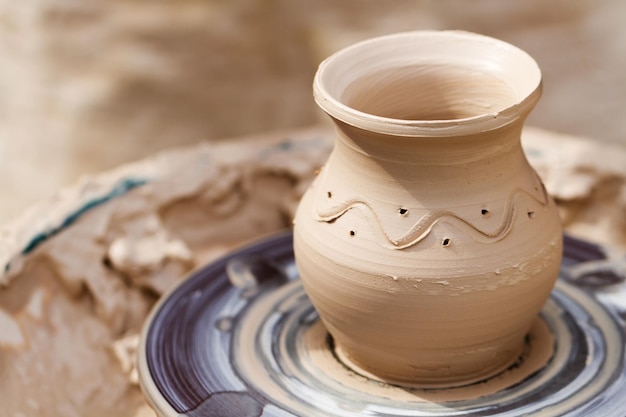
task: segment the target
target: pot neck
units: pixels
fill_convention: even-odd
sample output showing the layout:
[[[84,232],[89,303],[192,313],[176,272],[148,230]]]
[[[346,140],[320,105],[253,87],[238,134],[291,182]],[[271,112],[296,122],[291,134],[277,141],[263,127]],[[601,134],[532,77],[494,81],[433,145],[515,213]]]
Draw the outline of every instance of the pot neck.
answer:
[[[520,140],[524,119],[519,119],[512,123],[486,132],[467,132],[460,135],[440,137],[423,137],[388,135],[364,130],[333,118],[337,129],[337,137],[334,152],[340,156],[343,164],[349,164],[352,169],[367,169],[374,165],[406,167],[437,167],[442,168],[469,167],[486,163],[498,165],[504,168],[510,165],[512,159],[519,159],[523,153]]]

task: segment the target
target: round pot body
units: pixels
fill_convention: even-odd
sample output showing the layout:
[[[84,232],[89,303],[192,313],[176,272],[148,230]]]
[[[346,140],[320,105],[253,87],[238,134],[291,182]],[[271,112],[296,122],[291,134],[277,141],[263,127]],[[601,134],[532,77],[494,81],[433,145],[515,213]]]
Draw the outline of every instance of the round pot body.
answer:
[[[557,279],[562,253],[562,228],[556,207],[524,155],[520,142],[523,122],[541,95],[541,73],[534,60],[523,51],[499,40],[464,32],[410,32],[378,38],[356,44],[333,55],[321,64],[313,84],[317,104],[336,122],[336,144],[326,164],[301,201],[295,220],[294,250],[303,285],[332,337],[341,358],[350,366],[388,382],[427,387],[456,386],[478,381],[505,369],[519,359],[526,335]]]

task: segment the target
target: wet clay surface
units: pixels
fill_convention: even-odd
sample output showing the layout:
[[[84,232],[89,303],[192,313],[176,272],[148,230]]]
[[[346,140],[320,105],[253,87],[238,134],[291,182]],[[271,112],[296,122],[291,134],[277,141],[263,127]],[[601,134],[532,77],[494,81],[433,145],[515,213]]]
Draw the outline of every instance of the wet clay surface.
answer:
[[[228,252],[239,243],[288,225],[296,202],[330,152],[331,133],[321,127],[305,131],[273,134],[242,140],[227,146],[203,146],[168,153],[103,174],[65,190],[0,230],[0,255],[4,269],[0,294],[0,368],[4,377],[0,381],[0,399],[7,414],[63,416],[155,416],[143,401],[133,364],[139,329],[158,293],[179,281],[182,274]],[[599,148],[592,141],[529,128],[522,135],[527,156],[540,173],[549,193],[556,196],[566,228],[585,238],[605,243],[608,252],[590,244],[565,242],[565,257],[578,265],[564,279],[583,284],[615,304],[624,299],[618,289],[624,269],[619,263],[625,246],[621,199],[615,199],[623,192],[626,176],[618,148]],[[137,187],[106,201],[104,197],[129,178],[150,180],[148,188]],[[159,260],[141,255],[151,237],[163,244]],[[176,250],[178,241],[184,242],[193,255],[193,264],[189,265],[185,252]],[[118,249],[137,247],[137,256]],[[224,394],[216,403],[223,404],[229,396]],[[602,268],[603,275],[594,274],[594,267]],[[32,247],[28,255],[21,255],[26,247]],[[73,223],[62,227],[66,219],[73,219]],[[57,375],[62,375],[65,383],[59,384]],[[259,194],[250,194],[252,185]]]

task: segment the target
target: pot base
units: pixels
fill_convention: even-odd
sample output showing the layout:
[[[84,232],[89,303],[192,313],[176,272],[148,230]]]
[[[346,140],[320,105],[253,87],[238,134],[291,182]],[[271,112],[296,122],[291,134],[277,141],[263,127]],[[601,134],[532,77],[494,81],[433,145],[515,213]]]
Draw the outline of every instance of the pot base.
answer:
[[[564,263],[559,281],[528,337],[524,353],[515,365],[489,379],[458,387],[425,389],[386,383],[348,366],[341,360],[301,285],[293,259],[291,234],[284,234],[252,245],[198,271],[160,302],[146,325],[139,352],[139,369],[142,389],[160,416],[198,416],[229,415],[235,417],[299,416],[320,415],[339,417],[374,416],[446,416],[479,415],[604,416],[621,415],[626,379],[623,351],[626,334],[624,323],[626,288],[622,276],[607,269],[603,252],[596,247],[570,238],[566,239]]]
[[[554,350],[554,338],[551,331],[543,318],[539,316],[535,321],[529,333],[525,338],[521,354],[503,367],[491,372],[469,379],[447,383],[412,384],[400,381],[392,381],[384,379],[362,368],[350,359],[341,348],[333,343],[332,337],[328,333],[328,350],[333,352],[335,358],[345,366],[348,370],[373,381],[404,388],[428,391],[441,391],[442,396],[451,401],[455,401],[489,395],[518,384],[543,368],[553,356]],[[320,335],[307,337],[320,339]],[[313,349],[316,345],[310,345],[308,349]],[[322,362],[319,367],[326,367]],[[319,334],[319,329],[314,332]]]

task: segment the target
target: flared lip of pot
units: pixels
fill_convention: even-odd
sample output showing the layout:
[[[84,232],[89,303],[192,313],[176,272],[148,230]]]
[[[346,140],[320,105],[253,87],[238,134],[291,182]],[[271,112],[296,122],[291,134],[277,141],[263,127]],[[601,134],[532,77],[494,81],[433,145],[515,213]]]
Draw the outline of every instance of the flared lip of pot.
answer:
[[[526,117],[540,98],[542,91],[542,80],[541,71],[535,60],[523,50],[506,42],[486,36],[464,31],[414,31],[383,36],[356,43],[331,55],[320,64],[315,76],[313,86],[315,101],[328,115],[349,125],[369,131],[391,135],[415,137],[443,137],[494,130]],[[496,71],[513,87],[518,98],[511,106],[496,111],[465,118],[437,120],[410,120],[390,118],[359,111],[345,104],[337,96],[337,91],[330,92],[330,83],[339,79],[361,64],[358,59],[377,57],[377,50],[380,55],[379,59],[383,59],[384,54],[402,56],[408,52],[417,53],[405,48],[412,47],[418,50],[425,47],[434,53],[435,59],[449,58],[455,62],[461,62],[464,58],[489,72]],[[437,49],[445,44],[451,48],[458,47],[458,54],[446,56],[446,48]],[[432,57],[420,54],[415,64],[433,62]],[[510,80],[506,72],[510,67],[515,75]],[[471,47],[485,56],[478,54],[473,57]]]

